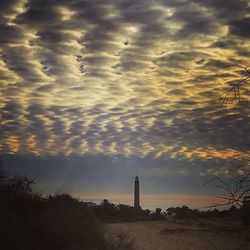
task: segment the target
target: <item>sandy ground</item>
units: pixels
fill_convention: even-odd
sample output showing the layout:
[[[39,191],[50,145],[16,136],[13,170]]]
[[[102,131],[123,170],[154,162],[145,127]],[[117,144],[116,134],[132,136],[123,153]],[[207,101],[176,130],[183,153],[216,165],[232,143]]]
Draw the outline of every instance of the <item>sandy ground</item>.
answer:
[[[244,227],[236,223],[231,223],[216,219],[206,220],[199,219],[195,220],[186,220],[164,221],[137,222],[135,223],[126,223],[106,224],[105,227],[107,234],[112,237],[116,237],[125,232],[129,239],[135,239],[135,249],[142,250],[205,250],[236,250],[240,249],[245,250],[250,250],[250,228]]]

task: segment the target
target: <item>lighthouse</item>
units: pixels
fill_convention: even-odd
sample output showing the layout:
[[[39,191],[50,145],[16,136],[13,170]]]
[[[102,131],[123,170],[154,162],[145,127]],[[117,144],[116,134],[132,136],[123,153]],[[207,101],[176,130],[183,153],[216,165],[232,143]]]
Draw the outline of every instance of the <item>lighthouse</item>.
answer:
[[[140,201],[139,186],[139,180],[138,176],[135,177],[134,186],[134,207],[136,208],[140,208]]]

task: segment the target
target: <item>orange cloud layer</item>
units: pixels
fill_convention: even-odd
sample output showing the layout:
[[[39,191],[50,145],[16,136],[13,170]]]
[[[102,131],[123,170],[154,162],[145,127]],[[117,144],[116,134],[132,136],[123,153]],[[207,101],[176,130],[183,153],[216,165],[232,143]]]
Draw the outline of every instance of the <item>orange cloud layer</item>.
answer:
[[[211,146],[203,148],[198,148],[191,150],[186,147],[182,147],[182,148],[178,153],[178,155],[183,155],[187,158],[197,157],[201,158],[205,158],[209,159],[214,158],[226,159],[231,158],[244,159],[248,159],[250,154],[250,151],[246,151],[244,152],[237,150],[229,148],[224,150],[219,150]]]

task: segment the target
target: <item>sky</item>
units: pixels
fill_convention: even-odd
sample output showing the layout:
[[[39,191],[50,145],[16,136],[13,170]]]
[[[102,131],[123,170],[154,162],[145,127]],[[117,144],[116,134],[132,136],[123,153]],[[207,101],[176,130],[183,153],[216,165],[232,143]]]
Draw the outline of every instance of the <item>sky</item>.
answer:
[[[248,68],[250,53],[250,0],[73,0],[0,0],[0,9],[0,155],[10,172],[34,177],[38,189],[45,193],[68,192],[82,199],[98,201],[105,198],[117,203],[133,204],[133,183],[135,175],[140,177],[141,205],[145,208],[165,207],[184,204],[199,208],[207,205],[219,191],[213,185],[203,186],[204,182],[214,174],[225,176],[229,169],[249,159],[250,145],[250,84],[243,84],[240,89],[241,102],[233,102],[226,107],[220,107],[220,97],[232,84],[245,77],[245,71],[237,67],[232,67],[232,60]]]

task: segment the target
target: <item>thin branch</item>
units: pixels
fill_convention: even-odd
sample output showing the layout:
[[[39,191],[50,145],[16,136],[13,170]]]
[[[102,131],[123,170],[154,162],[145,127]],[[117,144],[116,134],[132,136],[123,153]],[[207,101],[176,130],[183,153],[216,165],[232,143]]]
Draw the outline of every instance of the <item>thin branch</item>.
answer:
[[[245,77],[242,79],[234,82],[232,86],[228,89],[220,96],[221,106],[220,108],[225,107],[223,106],[227,107],[228,103],[230,103],[238,100],[239,103],[241,101],[241,97],[240,90],[241,85],[245,84],[250,78],[250,70],[245,66],[244,66],[233,60],[232,61],[232,65],[227,66],[229,67],[233,67],[238,68],[242,70],[246,73],[246,77]]]
[[[231,169],[228,173],[232,174],[230,173],[234,172],[235,172],[235,171],[240,169],[246,166],[250,163],[250,160],[247,160],[246,162],[236,167]],[[203,184],[204,186],[216,180],[218,178],[215,178],[215,175],[214,177],[210,179],[204,183]]]

